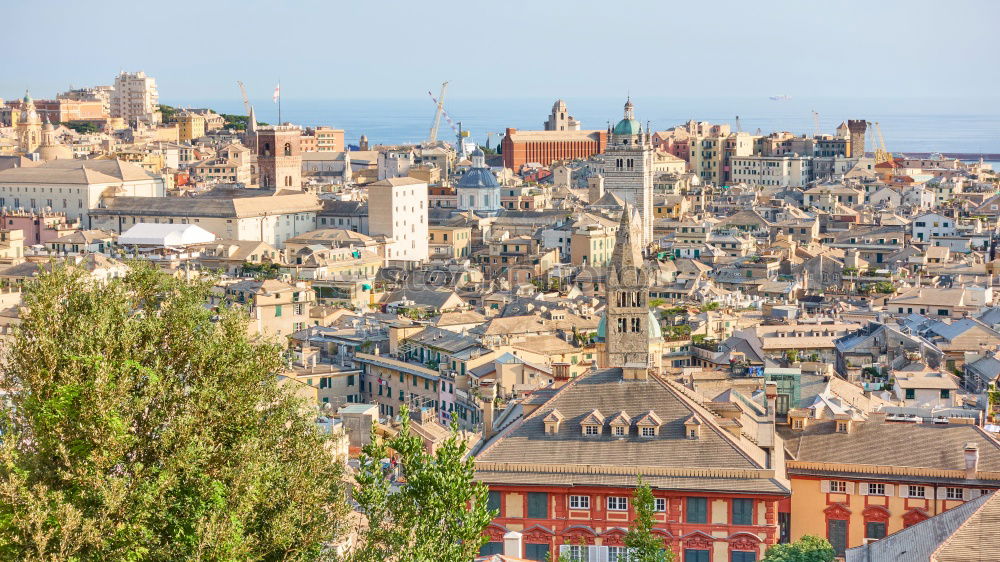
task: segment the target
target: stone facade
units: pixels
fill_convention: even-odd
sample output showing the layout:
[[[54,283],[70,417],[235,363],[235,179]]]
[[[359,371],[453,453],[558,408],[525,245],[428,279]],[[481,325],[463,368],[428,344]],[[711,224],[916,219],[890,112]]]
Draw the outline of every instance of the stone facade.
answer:
[[[301,148],[300,143],[301,131],[298,127],[286,126],[261,127],[257,133],[258,168],[260,187],[274,189],[301,189]]]
[[[653,149],[650,131],[643,132],[638,122],[634,118],[633,107],[630,101],[625,104],[624,118],[609,132],[610,140],[603,155],[604,165],[604,181],[605,191],[612,193],[627,203],[634,206],[639,216],[640,245],[645,247],[653,238]]]

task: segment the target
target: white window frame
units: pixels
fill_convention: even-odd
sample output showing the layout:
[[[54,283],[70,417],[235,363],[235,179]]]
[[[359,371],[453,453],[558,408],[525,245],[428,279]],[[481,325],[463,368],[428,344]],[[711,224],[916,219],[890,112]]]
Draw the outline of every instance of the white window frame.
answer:
[[[907,490],[907,497],[914,498],[926,498],[926,487],[917,485],[908,485]]]
[[[607,507],[608,511],[628,511],[628,497],[624,496],[607,496]]]
[[[569,509],[590,509],[590,496],[584,495],[570,495],[569,500]]]
[[[620,425],[616,426],[614,426],[612,431],[615,436],[624,436],[625,434],[625,427]]]
[[[847,483],[844,481],[830,481],[830,493],[846,493],[847,487]]]
[[[945,499],[952,500],[964,500],[964,491],[962,488],[954,487],[946,487],[945,492]],[[954,494],[957,492],[957,495]]]
[[[666,498],[654,498],[654,512],[666,512]]]
[[[591,436],[595,436],[600,434],[599,427],[595,425],[586,425],[584,428],[585,435]]]
[[[868,495],[879,496],[886,496],[885,484],[881,483],[869,483],[867,487],[868,487]],[[881,487],[881,492],[876,492],[874,491],[875,487]]]
[[[640,433],[642,437],[651,437],[655,436],[655,429],[654,427],[650,427],[646,426],[648,427],[642,427]]]

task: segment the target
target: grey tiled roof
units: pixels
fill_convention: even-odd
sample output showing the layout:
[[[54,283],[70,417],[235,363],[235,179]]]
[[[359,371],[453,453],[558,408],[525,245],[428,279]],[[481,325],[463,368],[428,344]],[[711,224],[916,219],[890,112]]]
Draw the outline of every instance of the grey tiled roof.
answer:
[[[1000,496],[995,493],[975,499],[867,545],[846,550],[846,562],[885,562],[894,561],[921,562],[984,561],[997,559],[996,525],[1000,520]]]
[[[979,446],[979,471],[1000,471],[1000,444],[977,426],[961,424],[924,424],[869,421],[861,423],[850,433],[835,433],[835,421],[816,421],[801,431],[790,431],[784,435],[786,448],[794,460],[810,462],[924,468],[965,471],[963,447],[970,442]]]
[[[672,384],[658,379],[642,380],[622,380],[621,369],[604,369],[580,376],[562,388],[530,415],[516,424],[477,455],[478,463],[522,463],[563,469],[568,465],[604,466],[617,469],[624,466],[677,469],[716,469],[763,470],[764,451],[743,437],[737,438],[720,427],[711,413]],[[578,474],[567,472],[498,471],[486,464],[478,477],[486,482],[552,483],[608,485],[634,485],[635,475],[582,471]],[[651,485],[664,488],[740,490],[786,494],[789,490],[777,480],[763,477],[688,477],[662,476],[648,478]],[[580,422],[596,409],[608,414],[624,411],[634,420],[627,437],[613,437],[606,422],[599,436],[583,436]],[[664,422],[656,437],[640,437],[634,423],[650,410]],[[556,434],[546,434],[543,420],[553,409],[557,409],[565,417]],[[698,439],[686,439],[684,423],[694,413],[703,421]]]

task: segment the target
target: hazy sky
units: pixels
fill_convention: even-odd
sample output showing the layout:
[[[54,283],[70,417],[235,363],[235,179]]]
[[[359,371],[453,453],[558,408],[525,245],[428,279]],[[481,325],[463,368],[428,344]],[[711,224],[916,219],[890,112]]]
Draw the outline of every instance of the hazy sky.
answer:
[[[637,96],[816,95],[894,97],[992,97],[999,89],[997,26],[1000,22],[1000,0],[805,1],[652,0],[639,2],[566,0],[432,1],[360,0],[118,1],[85,2],[58,0],[48,2],[6,2],[1,13],[8,23],[0,35],[0,98],[11,98],[29,88],[36,97],[50,97],[69,86],[108,84],[119,70],[144,70],[157,79],[162,100],[216,99],[236,95],[235,80],[244,80],[254,98],[266,98],[280,76],[286,98],[420,97],[450,79],[449,97],[550,97],[619,96],[628,91]]]

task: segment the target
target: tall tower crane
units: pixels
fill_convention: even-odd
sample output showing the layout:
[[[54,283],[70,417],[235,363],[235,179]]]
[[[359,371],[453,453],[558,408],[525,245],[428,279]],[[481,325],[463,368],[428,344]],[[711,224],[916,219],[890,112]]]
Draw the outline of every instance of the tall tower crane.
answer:
[[[442,82],[442,84],[439,96],[436,100],[436,110],[433,124],[430,130],[428,141],[429,144],[434,144],[437,140],[437,135],[442,115],[444,111],[443,102],[447,87],[448,81]]]
[[[874,150],[874,157],[876,164],[893,161],[893,156],[888,150],[878,122],[869,122],[872,138]]]
[[[251,108],[246,90],[244,84],[240,81],[236,81],[241,91],[243,101],[246,111],[249,116]]]

